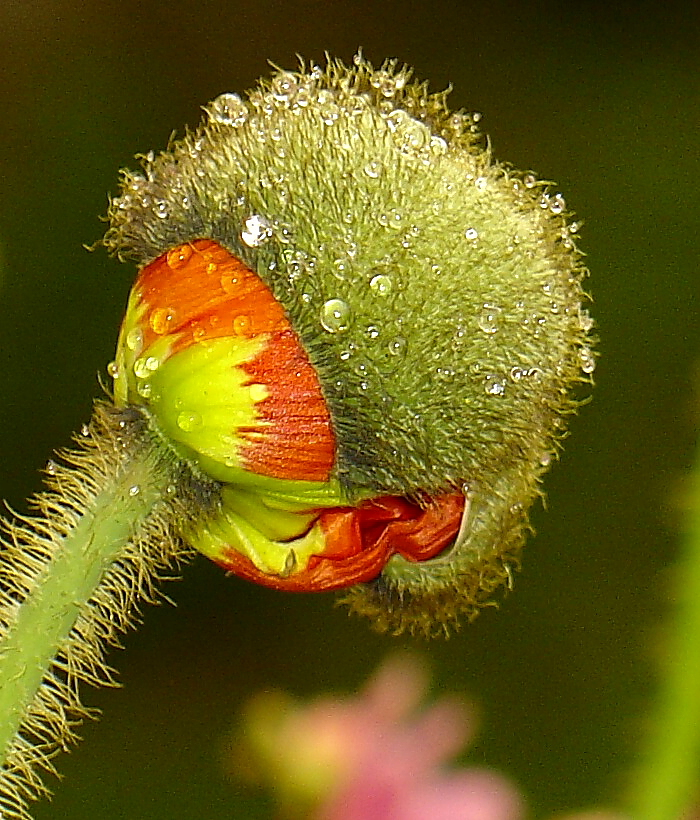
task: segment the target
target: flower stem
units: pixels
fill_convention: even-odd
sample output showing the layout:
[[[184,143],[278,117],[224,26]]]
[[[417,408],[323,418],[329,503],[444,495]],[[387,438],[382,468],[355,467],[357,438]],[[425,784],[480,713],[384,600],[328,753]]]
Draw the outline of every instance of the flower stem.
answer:
[[[657,702],[657,712],[652,727],[652,735],[634,784],[630,815],[636,820],[677,820],[689,810],[700,789],[700,450],[699,446],[690,486],[690,504],[688,509],[681,557],[677,571],[678,592],[669,632],[668,661]]]
[[[107,405],[98,405],[93,421],[79,438],[79,448],[64,455],[66,464],[49,463],[48,491],[35,498],[36,515],[3,522],[5,533],[0,558],[0,816],[26,818],[26,802],[46,792],[36,768],[52,769],[51,758],[74,739],[73,727],[89,713],[79,702],[79,682],[110,683],[113,677],[103,661],[105,649],[132,622],[137,604],[154,598],[153,584],[162,569],[176,562],[185,553],[173,525],[177,517],[177,467],[161,451],[142,415],[129,409],[120,412]]]

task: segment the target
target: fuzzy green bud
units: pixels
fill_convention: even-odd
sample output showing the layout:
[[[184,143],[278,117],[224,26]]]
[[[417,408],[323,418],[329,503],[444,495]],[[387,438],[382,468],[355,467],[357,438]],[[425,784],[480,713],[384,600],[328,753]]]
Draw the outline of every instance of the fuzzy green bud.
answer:
[[[399,497],[427,507],[432,499],[464,493],[464,511],[450,546],[434,557],[418,561],[396,549],[376,578],[353,587],[345,597],[353,609],[368,614],[381,629],[437,632],[462,613],[470,617],[498,586],[509,582],[527,527],[527,513],[563,432],[563,417],[575,408],[570,392],[576,382],[588,382],[594,366],[582,280],[586,274],[563,198],[535,179],[494,161],[476,125],[477,115],[449,112],[444,93],[431,94],[393,61],[376,70],[359,57],[352,69],[333,61],[325,68],[276,73],[243,98],[224,93],[207,107],[204,125],[156,157],[144,159],[144,173],[124,173],[122,194],[112,202],[106,246],[144,266],[181,243],[212,239],[258,275],[279,302],[318,377],[336,439],[332,475],[350,506],[370,498]]]

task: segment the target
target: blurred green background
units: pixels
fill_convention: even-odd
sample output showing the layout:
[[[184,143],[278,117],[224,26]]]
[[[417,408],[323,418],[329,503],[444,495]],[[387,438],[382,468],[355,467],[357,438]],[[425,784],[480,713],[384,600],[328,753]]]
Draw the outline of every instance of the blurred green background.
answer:
[[[133,154],[164,147],[172,131],[198,122],[201,105],[222,91],[243,91],[268,69],[267,61],[294,68],[297,53],[320,62],[325,51],[349,61],[359,45],[375,64],[390,56],[408,63],[437,90],[453,82],[452,106],[481,111],[497,157],[553,180],[585,223],[582,244],[587,253],[602,349],[594,401],[573,421],[565,452],[547,480],[548,510],[535,510],[536,537],[530,540],[514,595],[447,642],[430,644],[381,638],[334,606],[332,596],[293,596],[267,591],[225,576],[202,558],[165,590],[178,605],[149,609],[142,627],[125,640],[128,651],[112,654],[125,688],[86,694],[86,701],[105,710],[101,722],[84,727],[85,743],[58,763],[65,776],[52,803],[37,807],[36,818],[270,818],[269,804],[225,777],[221,750],[247,696],[276,685],[306,696],[327,689],[354,690],[389,650],[408,646],[423,651],[434,670],[435,691],[464,691],[481,706],[481,731],[467,758],[509,771],[527,795],[534,817],[591,804],[618,794],[642,731],[660,647],[658,626],[670,596],[680,497],[698,422],[693,384],[700,345],[697,229],[700,169],[700,26],[695,6],[637,2],[632,13],[615,4],[425,2],[309,0],[151,1],[3,0],[0,4],[0,329],[1,495],[20,510],[39,485],[38,470],[86,419],[109,359],[134,270],[81,247],[100,237],[108,192],[116,192],[118,168],[134,164]]]

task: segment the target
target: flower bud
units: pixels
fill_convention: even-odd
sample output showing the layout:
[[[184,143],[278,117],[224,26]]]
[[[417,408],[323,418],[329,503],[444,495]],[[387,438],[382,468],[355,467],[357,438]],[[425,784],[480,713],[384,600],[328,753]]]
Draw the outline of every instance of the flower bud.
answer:
[[[448,111],[444,94],[431,94],[393,61],[376,70],[358,56],[352,69],[333,61],[325,68],[276,73],[243,98],[226,93],[207,106],[205,123],[157,157],[145,157],[143,173],[124,173],[122,194],[112,202],[105,244],[120,256],[134,258],[141,267],[121,332],[114,372],[116,402],[147,407],[153,428],[198,473],[221,484],[218,512],[185,535],[195,546],[232,571],[270,587],[300,590],[351,587],[345,598],[354,610],[368,614],[379,628],[433,633],[463,614],[470,618],[499,585],[510,582],[527,526],[527,513],[563,430],[562,418],[575,408],[570,393],[575,382],[588,381],[594,364],[581,282],[585,274],[563,198],[535,179],[494,162],[476,126],[478,116]]]

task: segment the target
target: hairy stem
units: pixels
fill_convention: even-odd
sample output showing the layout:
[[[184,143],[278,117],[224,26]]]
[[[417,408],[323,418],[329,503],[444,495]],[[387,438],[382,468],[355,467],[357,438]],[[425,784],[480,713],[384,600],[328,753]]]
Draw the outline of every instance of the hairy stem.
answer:
[[[154,599],[154,583],[163,569],[174,564],[185,553],[177,535],[182,480],[177,467],[154,441],[144,418],[133,410],[118,411],[108,405],[98,405],[93,421],[78,439],[79,447],[64,455],[65,464],[50,464],[47,491],[34,499],[35,515],[3,522],[5,534],[0,553],[0,753],[0,817],[27,818],[26,803],[45,792],[38,769],[52,770],[51,758],[74,739],[73,728],[88,712],[79,702],[79,682],[110,683],[113,677],[104,662],[104,651],[130,623],[140,602]]]
[[[682,555],[677,571],[678,594],[670,627],[668,651],[669,658],[662,683],[650,742],[634,785],[630,815],[636,820],[677,820],[690,809],[700,790],[700,448],[698,448],[691,486],[690,505],[687,513]]]

